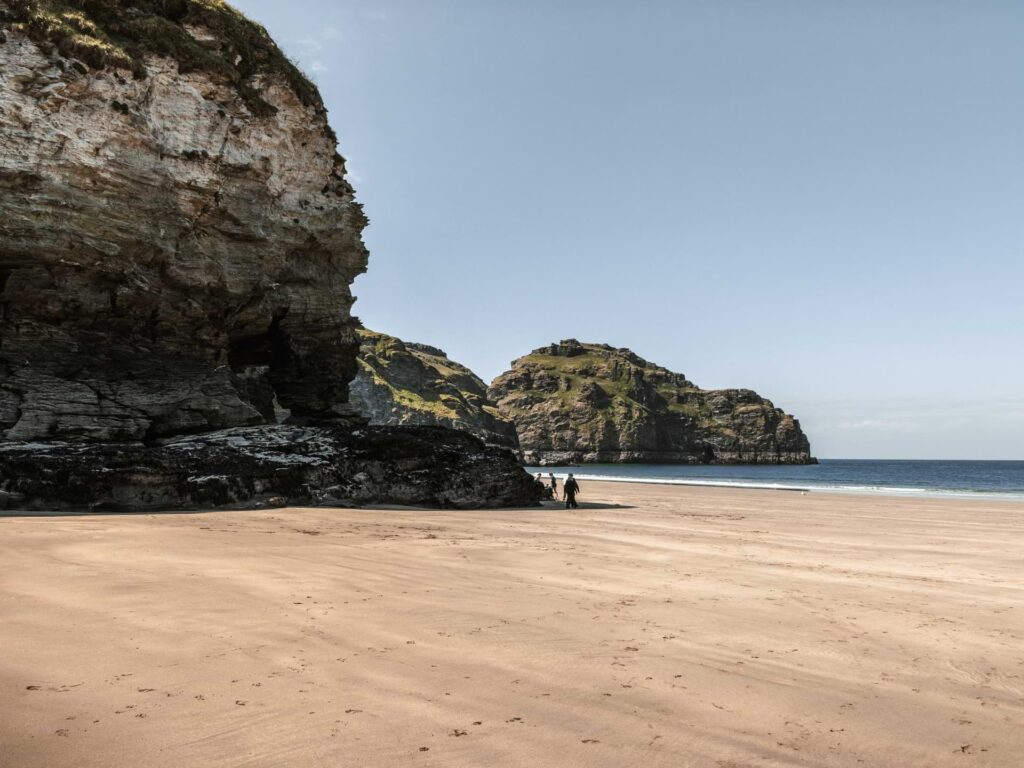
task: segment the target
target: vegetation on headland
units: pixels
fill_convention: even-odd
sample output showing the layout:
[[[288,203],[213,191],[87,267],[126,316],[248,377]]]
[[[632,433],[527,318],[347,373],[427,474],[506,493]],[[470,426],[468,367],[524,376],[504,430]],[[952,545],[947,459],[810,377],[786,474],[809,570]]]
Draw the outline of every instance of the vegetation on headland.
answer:
[[[92,69],[109,68],[127,70],[137,77],[145,77],[145,57],[155,55],[175,59],[181,72],[202,71],[219,76],[232,83],[255,114],[265,114],[273,110],[261,97],[252,80],[261,75],[281,76],[304,105],[323,111],[323,104],[317,88],[281,51],[264,28],[221,0],[7,0],[8,11],[0,13],[0,21],[6,20],[44,48],[50,47]],[[210,32],[211,41],[196,40],[185,27],[204,28]]]
[[[410,342],[367,329],[360,329],[359,373],[350,387],[353,402],[377,424],[437,424],[468,431],[491,443],[516,447],[515,427],[502,419],[494,406],[487,398],[486,384],[468,368],[452,360],[440,349]]]
[[[516,424],[523,451],[543,460],[548,453],[567,460],[741,461],[764,462],[811,460],[809,445],[796,420],[750,389],[702,390],[684,376],[644,360],[631,351],[600,344],[587,344],[571,339],[539,349],[515,361],[511,369],[494,381],[488,395],[497,403],[500,415]]]
[[[607,397],[607,407],[619,402],[643,408],[662,407],[690,416],[698,415],[698,406],[685,397],[686,393],[698,393],[702,391],[683,376],[651,363],[625,349],[616,349],[606,345],[587,345],[581,345],[581,352],[570,357],[552,356],[539,350],[523,357],[518,362],[548,373],[559,378],[559,388],[555,396],[564,403],[574,402],[587,385],[598,387]],[[648,387],[643,392],[638,388],[637,371],[643,371]],[[609,353],[620,358],[609,367]],[[660,398],[652,403],[652,394]]]

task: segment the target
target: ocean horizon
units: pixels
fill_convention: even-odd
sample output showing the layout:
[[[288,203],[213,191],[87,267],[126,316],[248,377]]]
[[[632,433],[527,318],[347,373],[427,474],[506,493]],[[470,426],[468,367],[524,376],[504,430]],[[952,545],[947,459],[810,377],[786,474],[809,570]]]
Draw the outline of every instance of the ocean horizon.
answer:
[[[675,485],[690,485],[920,497],[979,498],[993,500],[1024,501],[1024,460],[948,460],[820,459],[816,465],[719,465],[589,464],[570,466],[525,466],[530,473],[552,473],[562,479],[571,471],[578,479]]]

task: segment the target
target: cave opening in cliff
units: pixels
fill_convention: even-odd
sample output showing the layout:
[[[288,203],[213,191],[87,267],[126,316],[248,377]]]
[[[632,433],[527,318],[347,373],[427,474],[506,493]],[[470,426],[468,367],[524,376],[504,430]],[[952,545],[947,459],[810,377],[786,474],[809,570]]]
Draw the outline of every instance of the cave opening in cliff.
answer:
[[[275,375],[288,368],[291,358],[291,352],[288,340],[280,325],[281,316],[275,316],[266,330],[261,333],[239,336],[229,341],[228,362],[233,374],[235,386],[241,398],[252,404],[268,422],[281,421],[289,415],[289,411],[281,406],[274,383]]]

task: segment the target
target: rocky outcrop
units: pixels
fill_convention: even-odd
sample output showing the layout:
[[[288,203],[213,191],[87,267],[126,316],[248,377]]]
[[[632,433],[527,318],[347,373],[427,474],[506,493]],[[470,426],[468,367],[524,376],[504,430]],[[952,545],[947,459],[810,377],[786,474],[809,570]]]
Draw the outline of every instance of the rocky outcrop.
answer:
[[[84,510],[157,510],[192,508],[303,505],[356,506],[376,503],[458,508],[486,508],[537,503],[541,491],[508,450],[490,447],[468,434],[436,427],[364,427],[356,430],[329,424],[244,427],[173,439],[156,449],[135,443],[0,444],[0,508]]]
[[[486,443],[514,449],[518,448],[515,426],[497,416],[497,410],[487,397],[487,388],[483,381],[466,367],[449,359],[441,349],[409,342],[363,328],[359,333],[361,344],[359,356],[359,371],[350,386],[351,402],[371,423],[396,425],[409,424],[446,426],[476,435]]]
[[[0,439],[141,440],[274,420],[275,410],[316,417],[348,415],[347,384],[354,374],[356,349],[349,284],[366,266],[367,253],[359,236],[366,220],[349,184],[320,97],[260,28],[221,2],[195,0],[167,2],[9,0],[0,10]]]
[[[358,349],[349,286],[368,261],[360,234],[367,221],[349,183],[319,95],[261,28],[219,0],[3,0],[0,4],[0,499],[7,507],[139,509],[269,503],[360,504],[374,502],[484,507],[535,503],[537,489],[507,451],[488,448],[470,436],[438,428],[369,428],[347,400]]]
[[[512,368],[494,381],[489,391],[501,415],[516,424],[523,454],[528,464],[568,464],[584,462],[699,463],[746,463],[789,464],[814,463],[808,441],[797,420],[751,390],[702,390],[683,376],[646,361],[627,349],[569,340],[538,349],[512,363]]]

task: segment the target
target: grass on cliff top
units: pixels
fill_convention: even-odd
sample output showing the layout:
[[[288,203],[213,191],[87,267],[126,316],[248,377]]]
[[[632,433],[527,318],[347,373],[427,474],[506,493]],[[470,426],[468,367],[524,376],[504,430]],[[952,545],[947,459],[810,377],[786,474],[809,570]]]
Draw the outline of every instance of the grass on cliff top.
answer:
[[[591,381],[599,385],[609,396],[609,404],[603,411],[638,408],[644,410],[650,410],[629,394],[629,381],[625,377],[613,378],[583,374],[580,370],[588,368],[598,370],[609,362],[609,356],[606,350],[595,349],[572,357],[537,354],[528,355],[523,360],[568,382],[568,388],[554,393],[536,391],[532,393],[548,399],[554,397],[563,408],[569,408],[577,400],[584,385]],[[692,402],[682,403],[675,402],[678,393],[704,393],[698,388],[678,388],[668,385],[653,387],[665,402],[665,410],[696,422],[700,427],[711,428],[719,426],[719,421],[712,415],[707,407]],[[650,368],[668,373],[667,369],[650,364]],[[633,362],[622,360],[623,364],[630,367],[637,367]],[[750,410],[761,406],[748,406]]]
[[[430,399],[410,390],[396,387],[364,359],[360,358],[358,362],[365,373],[370,376],[376,385],[386,388],[395,402],[405,408],[412,410],[429,413],[437,417],[454,419],[458,418],[457,412],[435,393],[435,397]]]
[[[572,374],[582,368],[604,366],[617,361],[624,367],[638,368],[647,371],[660,373],[667,376],[678,375],[663,367],[647,361],[643,361],[646,365],[640,367],[635,360],[631,360],[616,350],[607,350],[595,345],[582,345],[585,352],[572,356],[552,355],[541,352],[534,352],[520,359],[517,363],[525,363],[560,373],[564,372]]]
[[[473,377],[482,393],[486,391],[486,385],[471,370],[442,354],[436,354],[406,343],[392,336],[365,328],[359,328],[358,333],[362,345],[370,348],[379,365],[386,368],[390,356],[398,352],[415,357],[424,365],[434,370],[438,379],[446,381],[467,396],[475,396],[479,393],[467,391],[455,384],[454,380],[458,378]]]
[[[399,340],[391,336],[365,328],[358,328],[357,333],[362,347],[368,347],[372,348],[373,354],[377,356],[387,355],[398,349],[401,344]]]
[[[376,385],[386,388],[395,402],[409,409],[430,413],[439,417],[456,418],[458,414],[436,393],[431,393],[435,396],[429,398],[411,390],[397,387],[388,379],[386,374],[391,354],[403,354],[417,357],[425,366],[434,370],[438,379],[444,379],[447,366],[439,365],[445,359],[408,348],[397,338],[365,328],[359,328],[358,334],[363,349],[360,354],[358,363],[365,373],[370,376]]]
[[[182,72],[203,71],[224,77],[233,84],[255,114],[265,115],[273,110],[259,95],[250,80],[257,75],[279,75],[305,105],[323,112],[323,104],[316,87],[279,49],[264,28],[221,0],[7,0],[10,20],[40,46],[54,46],[62,55],[79,60],[92,69],[116,68],[130,70],[137,78],[145,75],[144,58],[151,54],[175,59]],[[209,47],[194,39],[185,28],[185,24],[206,27],[220,44]]]
[[[552,355],[541,349],[516,361],[559,378],[561,387],[555,392],[536,390],[521,392],[503,403],[502,409],[506,417],[529,412],[538,399],[548,402],[556,401],[561,409],[569,410],[577,401],[585,384],[593,382],[600,386],[609,397],[609,403],[588,422],[575,422],[575,428],[585,431],[607,418],[630,420],[652,413],[678,417],[698,428],[727,439],[737,439],[736,423],[731,419],[749,414],[760,414],[773,409],[771,403],[763,399],[756,403],[736,403],[728,414],[720,415],[713,412],[708,399],[715,391],[701,389],[687,382],[688,386],[678,386],[668,381],[654,382],[647,376],[647,386],[655,391],[665,401],[651,409],[632,397],[629,377],[623,375],[613,378],[599,373],[617,359],[622,364],[621,371],[642,366],[616,350],[610,350],[597,345],[581,344],[583,352],[574,356]],[[676,376],[667,369],[645,361],[642,368],[647,374],[656,372]]]

